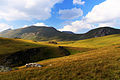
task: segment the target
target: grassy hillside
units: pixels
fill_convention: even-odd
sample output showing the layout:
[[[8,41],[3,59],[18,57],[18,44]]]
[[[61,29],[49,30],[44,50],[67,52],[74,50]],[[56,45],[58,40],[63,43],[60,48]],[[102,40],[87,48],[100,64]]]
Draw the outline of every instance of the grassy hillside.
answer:
[[[0,65],[4,65],[14,67],[14,66],[18,66],[26,64],[26,63],[38,61],[46,59],[59,57],[68,55],[71,54],[64,49],[59,48],[57,45],[50,44],[46,44],[41,42],[42,43],[36,42],[35,42],[28,40],[16,39],[0,38]]]
[[[42,46],[44,45],[38,45],[31,41],[30,43],[30,41],[28,42],[24,41],[26,40],[15,39],[1,38],[0,39],[0,55],[4,54],[2,55],[12,53],[18,51],[26,49],[38,47]]]
[[[54,59],[37,62],[39,63],[43,65],[45,66],[41,68],[24,68],[16,71],[12,71],[7,73],[0,73],[0,79],[5,80],[119,80],[120,78],[120,45],[115,45],[117,46],[111,46],[87,52],[86,52],[83,54],[77,54],[70,56]]]
[[[94,38],[82,40],[76,41],[66,41],[58,43],[62,45],[62,46],[66,46],[77,47],[92,48],[98,48],[107,46],[120,44],[119,39],[120,41],[120,34],[114,34],[116,35],[111,35],[107,36]]]

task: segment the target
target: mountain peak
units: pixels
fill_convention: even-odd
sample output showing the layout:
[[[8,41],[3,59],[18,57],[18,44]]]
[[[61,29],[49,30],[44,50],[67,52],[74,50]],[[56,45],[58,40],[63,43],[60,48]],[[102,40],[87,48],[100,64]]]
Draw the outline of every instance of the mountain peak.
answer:
[[[87,36],[92,37],[99,37],[109,35],[115,34],[119,34],[120,32],[120,30],[118,29],[117,29],[110,27],[98,27],[100,28],[93,29],[86,33]]]

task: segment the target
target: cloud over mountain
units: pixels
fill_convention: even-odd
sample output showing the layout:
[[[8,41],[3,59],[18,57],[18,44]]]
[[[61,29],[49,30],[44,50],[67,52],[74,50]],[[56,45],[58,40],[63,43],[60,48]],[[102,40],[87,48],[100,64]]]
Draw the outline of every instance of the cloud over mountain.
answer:
[[[5,29],[13,28],[13,27],[9,25],[4,23],[0,23],[0,31],[7,30]]]
[[[25,25],[21,28],[25,28],[31,26],[47,26],[45,27],[49,26],[41,22],[40,22],[38,23],[37,23],[29,25]]]
[[[70,31],[78,33],[81,33],[79,32],[84,33],[82,32],[93,28],[96,26],[90,24],[83,21],[76,21],[74,22],[73,22],[69,25],[64,26],[62,29],[58,29],[61,31]]]

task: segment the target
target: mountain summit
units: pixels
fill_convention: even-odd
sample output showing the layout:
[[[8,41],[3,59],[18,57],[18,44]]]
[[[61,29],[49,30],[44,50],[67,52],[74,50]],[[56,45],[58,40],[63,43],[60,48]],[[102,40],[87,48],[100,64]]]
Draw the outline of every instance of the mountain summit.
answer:
[[[101,27],[99,28],[93,29],[84,34],[84,37],[89,38],[100,37],[108,35],[116,34],[120,34],[120,29],[116,29],[111,27]]]

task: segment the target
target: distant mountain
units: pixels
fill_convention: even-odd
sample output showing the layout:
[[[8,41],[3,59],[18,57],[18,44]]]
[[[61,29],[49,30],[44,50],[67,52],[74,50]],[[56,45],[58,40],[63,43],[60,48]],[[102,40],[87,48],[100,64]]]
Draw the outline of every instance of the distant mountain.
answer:
[[[57,40],[72,40],[70,39],[75,40],[76,40],[77,36],[73,34],[69,34],[62,32],[59,31],[52,27],[38,26],[40,27],[36,26],[29,26],[29,27],[17,29],[8,31],[5,33],[4,31],[0,33],[1,38],[2,37],[13,38],[17,37],[20,38],[33,40],[40,41]]]
[[[73,32],[69,31],[62,31],[62,32],[70,34],[75,34]]]
[[[99,28],[93,29],[84,34],[84,36],[82,37],[89,38],[100,37],[108,35],[116,34],[120,34],[120,29],[116,29],[111,27],[101,27]]]
[[[10,28],[8,29],[7,29],[3,31],[2,32],[1,34],[7,33],[9,31],[13,29]]]
[[[4,31],[0,33],[0,37],[15,38],[15,37],[19,38],[32,40],[39,41],[43,41],[54,40],[65,41],[78,40],[87,39],[91,38],[104,36],[109,35],[116,34],[120,34],[120,29],[117,29],[109,27],[102,27],[94,29],[91,30],[86,33],[82,34],[75,34],[71,32],[67,31],[65,31],[61,32],[52,27],[38,26],[40,27],[36,26],[28,26],[30,27],[23,28],[12,30],[10,30]]]

